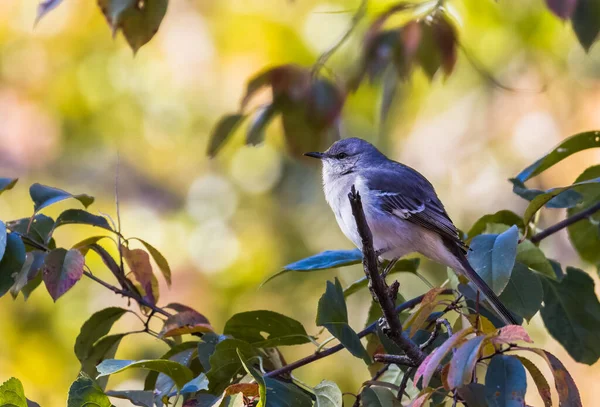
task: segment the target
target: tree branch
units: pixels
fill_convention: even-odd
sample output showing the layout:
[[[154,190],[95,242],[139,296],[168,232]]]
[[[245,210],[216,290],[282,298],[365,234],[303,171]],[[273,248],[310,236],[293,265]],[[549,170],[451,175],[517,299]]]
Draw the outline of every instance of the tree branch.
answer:
[[[354,217],[357,225],[357,229],[362,241],[363,261],[364,272],[369,280],[369,286],[374,299],[380,306],[389,329],[383,331],[392,341],[398,345],[415,364],[419,365],[424,360],[426,356],[416,343],[409,339],[403,332],[402,325],[398,317],[393,298],[393,294],[386,282],[384,277],[379,273],[377,255],[373,246],[373,237],[365,216],[360,195],[356,190],[353,185],[348,196]]]
[[[530,239],[530,242],[537,243],[549,236],[579,221],[589,217],[600,210],[600,201],[598,203],[572,216],[567,218],[562,221],[555,224],[532,236]]]
[[[344,347],[341,343],[330,348],[313,354],[282,367],[282,368],[266,373],[263,377],[276,377],[291,372],[296,369],[304,366],[338,352],[344,349]],[[420,304],[425,294],[423,294],[405,302],[399,305],[395,309],[396,313],[399,313],[407,309],[411,309]],[[363,338],[367,335],[375,332],[377,328],[377,320],[358,333],[359,338]],[[451,289],[447,289],[441,294],[450,294],[454,291]]]

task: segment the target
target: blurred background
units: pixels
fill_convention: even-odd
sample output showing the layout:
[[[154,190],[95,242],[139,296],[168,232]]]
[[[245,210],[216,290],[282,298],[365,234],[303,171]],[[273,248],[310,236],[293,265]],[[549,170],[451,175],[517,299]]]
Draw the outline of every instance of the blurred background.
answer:
[[[21,178],[15,189],[0,195],[0,219],[7,220],[32,215],[28,187],[33,181],[97,197],[90,211],[115,216],[115,178],[119,166],[119,190],[123,234],[148,240],[165,254],[173,270],[173,284],[169,291],[162,280],[160,305],[175,301],[190,305],[208,317],[218,331],[235,312],[256,309],[277,310],[303,322],[311,335],[318,332],[314,323],[318,299],[328,280],[338,276],[345,286],[362,276],[361,266],[309,274],[287,274],[259,289],[260,283],[288,263],[327,249],[350,248],[325,202],[321,190],[320,167],[294,158],[287,152],[278,119],[268,127],[266,143],[257,147],[243,147],[244,130],[238,132],[213,161],[204,154],[211,128],[222,114],[236,110],[248,77],[267,66],[291,62],[309,65],[346,30],[359,1],[329,0],[252,0],[198,1],[172,0],[159,33],[134,56],[120,35],[115,40],[94,1],[66,1],[34,27],[36,1],[0,2],[0,176]],[[403,85],[383,132],[378,122],[381,88],[365,84],[348,99],[342,115],[343,136],[360,136],[380,146],[388,155],[420,170],[436,187],[456,225],[466,230],[482,215],[506,208],[521,214],[527,202],[513,194],[507,180],[570,134],[600,127],[600,45],[585,54],[569,26],[551,14],[540,0],[449,0],[463,46],[495,77],[513,91],[494,87],[460,53],[455,73],[446,80],[438,76],[431,84],[419,70]],[[127,302],[88,280],[84,280],[55,304],[42,286],[26,301],[5,296],[0,301],[0,382],[14,375],[23,382],[27,396],[44,406],[65,405],[67,390],[80,368],[72,349],[81,324],[97,309]],[[337,381],[344,392],[355,392],[369,375],[362,362],[344,351],[295,372],[300,379],[313,386],[324,378]],[[593,386],[600,378],[600,368],[576,364],[545,331],[538,315],[528,328],[537,345],[558,355],[579,385],[585,405],[593,405]],[[369,21],[391,3],[371,0],[367,17],[328,64],[340,76],[351,73],[358,62],[361,39]],[[599,162],[600,153],[589,149],[531,181],[531,186],[546,188],[571,183],[586,167]],[[168,348],[160,341],[140,335],[124,340],[116,357],[126,359],[160,357]],[[596,271],[580,263],[564,232],[544,241],[549,255],[562,263],[586,268],[597,282]],[[352,327],[362,330],[370,299],[367,291],[351,297],[348,304]],[[414,275],[400,275],[401,293],[409,299],[429,289]],[[56,238],[66,246],[97,232],[84,227],[63,227]],[[139,376],[122,374],[110,379],[109,388],[143,388]],[[446,280],[445,270],[426,261],[420,270],[435,285]],[[312,345],[282,349],[288,362],[312,352]],[[545,209],[541,225],[551,224],[564,217],[564,211]],[[109,279],[99,259],[90,253],[86,259],[92,269]],[[138,329],[139,320],[123,318],[114,331]],[[53,217],[73,202],[46,210]],[[534,390],[529,404],[538,403]],[[340,369],[343,362],[355,369]]]

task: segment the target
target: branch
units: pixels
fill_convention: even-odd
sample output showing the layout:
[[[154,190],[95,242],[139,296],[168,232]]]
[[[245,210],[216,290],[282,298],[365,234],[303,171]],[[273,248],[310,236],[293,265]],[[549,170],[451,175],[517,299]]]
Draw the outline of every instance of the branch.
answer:
[[[579,221],[589,217],[600,210],[600,201],[598,203],[572,216],[567,218],[562,221],[555,224],[534,235],[530,239],[532,243],[537,243],[549,236]]]
[[[376,362],[397,364],[398,365],[412,367],[417,367],[413,360],[404,355],[380,354],[373,355]]]
[[[400,347],[415,364],[420,364],[424,360],[426,356],[416,343],[409,339],[403,332],[402,325],[398,317],[395,307],[392,290],[388,286],[384,277],[379,273],[377,255],[373,246],[373,237],[365,216],[360,195],[353,185],[348,196],[354,217],[357,225],[357,229],[362,241],[363,261],[364,272],[369,280],[369,286],[374,299],[380,306],[385,320],[389,328],[384,331],[389,338]]]
[[[266,373],[263,377],[276,377],[283,374],[289,373],[296,369],[304,366],[338,352],[344,349],[344,347],[341,343],[337,345],[322,351],[313,354],[282,367],[282,368]],[[420,304],[425,294],[423,294],[405,302],[399,305],[395,309],[396,313],[399,313],[407,309],[411,309]],[[375,321],[364,329],[358,333],[359,338],[362,338],[369,334],[373,333],[377,330],[378,321]],[[442,294],[450,294],[454,291],[451,289],[446,289]]]

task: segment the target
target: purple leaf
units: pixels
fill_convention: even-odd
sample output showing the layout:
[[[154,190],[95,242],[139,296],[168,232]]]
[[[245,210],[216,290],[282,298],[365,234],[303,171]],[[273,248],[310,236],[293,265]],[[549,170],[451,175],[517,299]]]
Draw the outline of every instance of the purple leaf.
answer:
[[[62,248],[51,251],[46,257],[43,269],[43,280],[47,289],[54,301],[55,301],[71,288],[81,277],[83,273],[84,259],[83,255],[76,249],[67,250]]]

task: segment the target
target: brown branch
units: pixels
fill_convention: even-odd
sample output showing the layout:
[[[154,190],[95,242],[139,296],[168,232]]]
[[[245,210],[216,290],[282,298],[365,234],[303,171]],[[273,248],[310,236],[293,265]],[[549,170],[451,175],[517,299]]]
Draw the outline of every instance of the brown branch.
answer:
[[[402,325],[398,317],[393,298],[393,293],[388,286],[384,277],[379,273],[377,255],[373,246],[373,237],[365,216],[360,195],[356,190],[353,185],[348,196],[354,217],[357,225],[357,229],[362,241],[363,261],[364,272],[369,280],[369,286],[374,299],[380,306],[385,320],[388,326],[384,332],[394,343],[398,345],[415,364],[419,365],[424,360],[426,356],[416,343],[409,339],[403,332]]]
[[[336,353],[344,349],[344,347],[341,343],[332,347],[305,357],[280,368],[272,371],[265,374],[264,377],[275,377],[292,372],[294,370],[331,355]],[[395,308],[395,312],[399,313],[407,309],[411,309],[418,305],[423,299],[424,295],[420,295],[399,305]],[[375,321],[363,330],[357,333],[360,339],[376,331],[378,322]],[[447,289],[441,294],[450,294],[454,291],[451,289]]]
[[[600,210],[600,202],[584,210],[553,225],[534,235],[529,240],[534,243],[538,243],[542,240],[551,235],[579,221],[589,217]]]
[[[411,367],[417,367],[413,360],[408,357],[404,355],[379,354],[378,354],[373,357],[376,362],[392,364]]]

